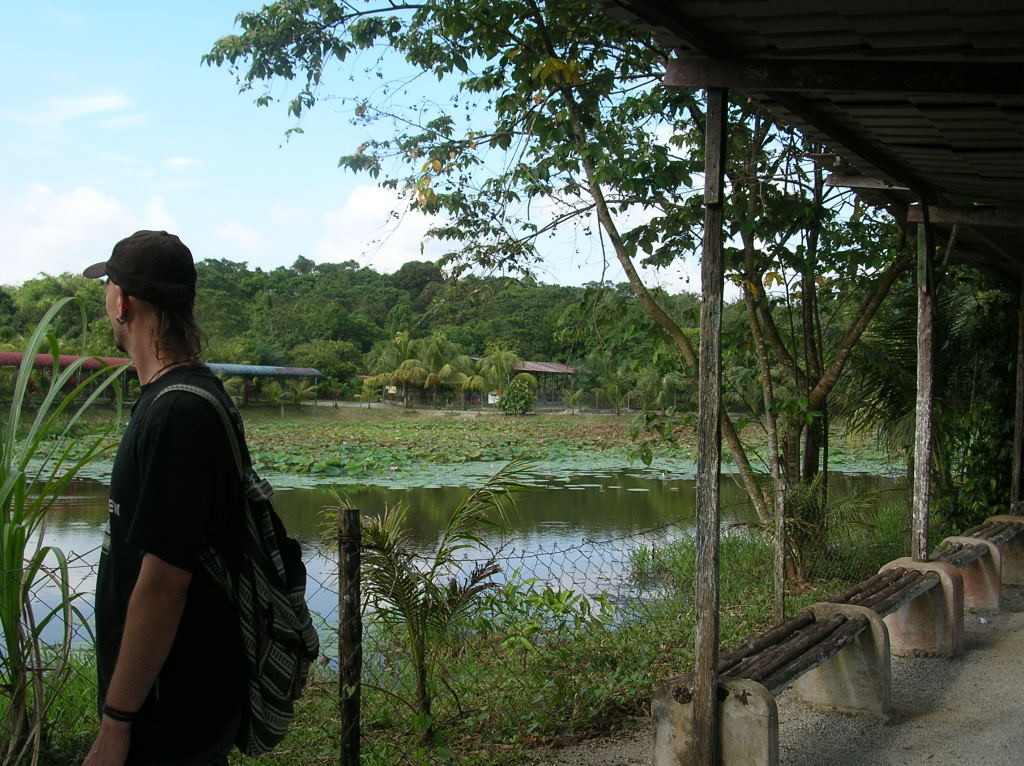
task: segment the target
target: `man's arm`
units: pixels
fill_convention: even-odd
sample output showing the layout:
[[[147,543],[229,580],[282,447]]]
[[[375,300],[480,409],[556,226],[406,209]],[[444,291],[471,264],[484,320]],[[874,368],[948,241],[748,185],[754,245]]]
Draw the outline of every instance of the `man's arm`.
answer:
[[[129,601],[123,635],[116,664],[106,696],[106,704],[118,710],[134,713],[142,706],[166,659],[174,640],[183,611],[192,573],[167,563],[152,554],[144,554],[139,576]],[[82,766],[122,766],[127,755],[131,724],[113,720],[104,714],[98,735]]]

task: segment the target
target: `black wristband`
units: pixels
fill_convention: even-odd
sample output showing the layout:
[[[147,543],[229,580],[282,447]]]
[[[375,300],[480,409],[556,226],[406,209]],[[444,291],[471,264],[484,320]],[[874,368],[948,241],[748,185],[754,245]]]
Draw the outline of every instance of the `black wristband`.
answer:
[[[137,713],[124,711],[113,707],[105,703],[102,709],[103,715],[115,721],[126,723],[132,723]]]

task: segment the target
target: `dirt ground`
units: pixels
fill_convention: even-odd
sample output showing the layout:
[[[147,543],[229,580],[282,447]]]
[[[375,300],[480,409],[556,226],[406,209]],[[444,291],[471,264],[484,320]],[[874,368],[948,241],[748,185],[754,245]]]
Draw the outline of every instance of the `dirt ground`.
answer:
[[[786,766],[966,766],[1022,766],[1024,760],[1024,586],[1006,586],[1003,595],[1003,607],[999,613],[965,612],[965,652],[953,659],[916,659],[894,658],[892,666],[893,718],[887,722],[857,716],[820,712],[800,704],[785,692],[779,697],[780,761]],[[556,750],[533,762],[539,766],[647,766],[652,763],[652,730],[649,718],[627,721],[619,734]]]

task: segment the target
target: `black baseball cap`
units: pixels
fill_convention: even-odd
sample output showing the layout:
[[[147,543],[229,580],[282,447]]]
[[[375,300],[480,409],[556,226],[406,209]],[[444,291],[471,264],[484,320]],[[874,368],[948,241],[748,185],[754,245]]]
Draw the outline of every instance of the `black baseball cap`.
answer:
[[[118,242],[113,248],[110,258],[106,261],[95,264],[84,270],[83,275],[89,278],[98,278],[106,276],[130,295],[158,305],[172,305],[190,303],[195,299],[196,273],[191,251],[177,236],[164,231],[140,230]]]

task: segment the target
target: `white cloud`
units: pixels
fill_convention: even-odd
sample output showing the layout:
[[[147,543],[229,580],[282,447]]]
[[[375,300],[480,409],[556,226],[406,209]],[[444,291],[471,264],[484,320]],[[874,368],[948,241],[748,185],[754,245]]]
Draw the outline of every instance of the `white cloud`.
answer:
[[[148,122],[148,115],[141,113],[130,113],[102,119],[97,123],[101,128],[112,130],[118,130],[146,125]]]
[[[271,206],[269,214],[272,222],[279,225],[286,225],[296,223],[307,223],[311,217],[306,210],[291,207],[280,202],[276,202]]]
[[[192,158],[182,157],[172,157],[164,160],[164,165],[173,170],[181,170],[192,167],[197,167],[203,165],[200,161]]]
[[[40,9],[41,13],[47,24],[57,25],[67,27],[76,30],[80,30],[86,28],[89,24],[87,18],[84,14],[64,9],[50,7]]]
[[[106,94],[93,96],[52,99],[46,102],[32,115],[25,119],[29,122],[36,122],[57,123],[82,117],[108,112],[118,111],[127,107],[130,103],[125,95],[115,92],[111,92]]]
[[[0,230],[4,231],[4,243],[1,257],[0,284],[18,284],[41,273],[58,274],[66,271],[79,272],[87,266],[108,256],[113,243],[138,228],[138,219],[122,206],[118,200],[94,188],[81,185],[68,192],[60,192],[43,185],[32,185],[19,198],[0,198]]]
[[[216,237],[229,244],[237,252],[237,256],[233,253],[227,257],[232,260],[242,260],[251,261],[251,266],[273,266],[280,265],[274,261],[274,249],[261,233],[248,227],[236,220],[230,220],[213,230]],[[214,256],[197,256],[198,258]]]
[[[95,157],[103,162],[124,165],[136,166],[141,165],[143,161],[136,157],[106,153],[96,153]]]
[[[153,230],[164,230],[176,233],[180,228],[178,221],[169,211],[163,198],[158,196],[149,201],[143,214],[141,228]]]
[[[323,215],[324,231],[317,246],[315,260],[319,262],[338,262],[353,260],[382,273],[392,273],[410,260],[436,260],[444,250],[443,244],[427,239],[426,231],[438,221],[420,212],[407,210],[407,202],[399,197],[394,191],[372,186],[360,186],[355,188],[341,209]]]

